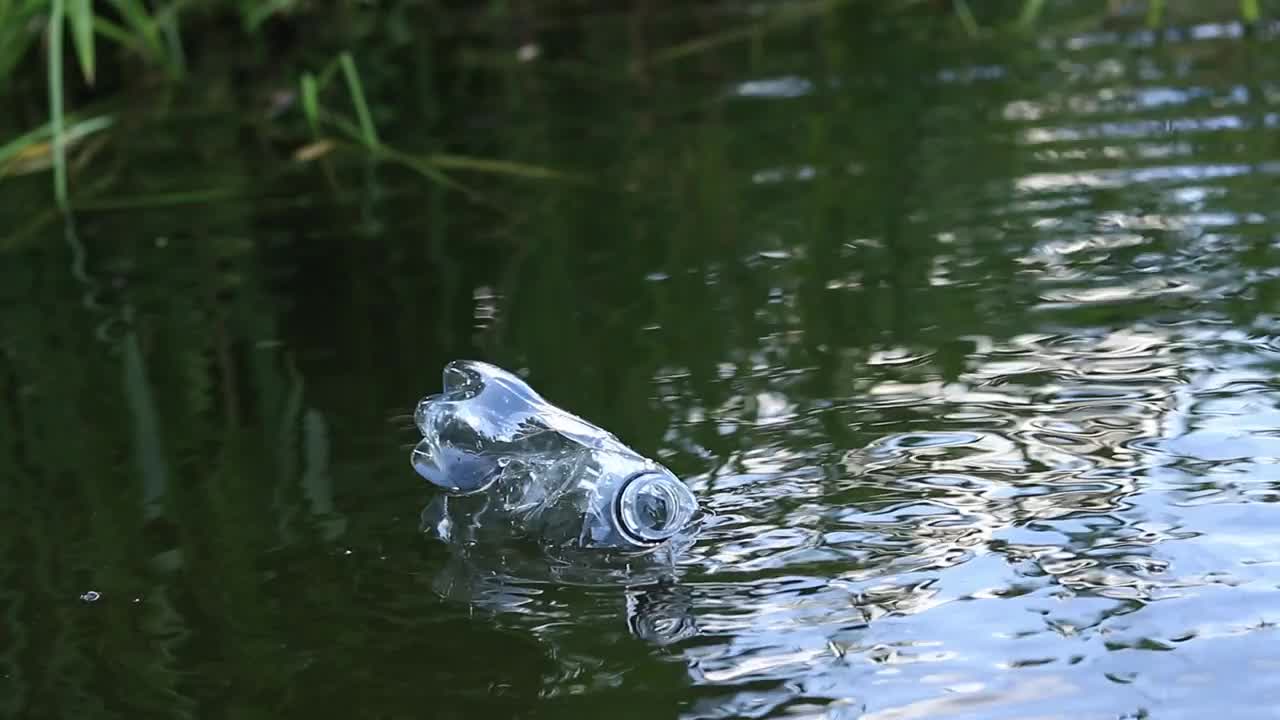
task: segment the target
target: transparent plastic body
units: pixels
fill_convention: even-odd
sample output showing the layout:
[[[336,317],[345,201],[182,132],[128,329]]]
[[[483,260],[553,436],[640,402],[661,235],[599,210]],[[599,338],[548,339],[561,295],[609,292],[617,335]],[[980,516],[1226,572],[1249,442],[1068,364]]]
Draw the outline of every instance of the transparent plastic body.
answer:
[[[697,501],[687,486],[666,468],[628,448],[612,434],[547,402],[517,376],[487,363],[466,360],[449,362],[443,372],[443,392],[423,399],[416,408],[415,423],[423,437],[412,453],[412,465],[421,476],[446,493],[434,515],[435,532],[443,537],[468,541],[487,531],[523,534],[549,546],[645,551],[662,545],[692,525],[698,512]]]

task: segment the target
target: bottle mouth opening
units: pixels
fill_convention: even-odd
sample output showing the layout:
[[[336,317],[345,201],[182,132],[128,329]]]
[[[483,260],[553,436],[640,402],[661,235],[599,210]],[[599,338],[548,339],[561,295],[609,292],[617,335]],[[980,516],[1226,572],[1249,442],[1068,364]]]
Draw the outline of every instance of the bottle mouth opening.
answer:
[[[673,537],[687,526],[696,508],[696,503],[687,487],[671,476],[656,472],[646,471],[632,476],[623,483],[615,502],[615,519],[622,534],[630,540],[641,545],[657,545]]]

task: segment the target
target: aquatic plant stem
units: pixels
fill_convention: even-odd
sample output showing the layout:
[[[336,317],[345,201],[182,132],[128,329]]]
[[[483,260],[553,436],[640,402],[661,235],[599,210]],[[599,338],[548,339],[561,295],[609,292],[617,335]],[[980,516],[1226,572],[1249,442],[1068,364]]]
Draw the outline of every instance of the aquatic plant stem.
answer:
[[[380,143],[365,98],[361,82],[352,57],[349,52],[343,52],[339,59],[359,121],[363,141],[370,147],[377,147]]]

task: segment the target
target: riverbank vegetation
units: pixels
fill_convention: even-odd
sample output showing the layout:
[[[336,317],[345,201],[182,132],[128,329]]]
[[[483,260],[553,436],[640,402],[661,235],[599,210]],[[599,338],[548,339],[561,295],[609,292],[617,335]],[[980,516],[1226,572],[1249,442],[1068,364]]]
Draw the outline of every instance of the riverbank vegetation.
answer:
[[[637,1],[607,13],[588,3],[491,1],[474,3],[410,0],[378,4],[347,2],[158,0],[6,0],[0,3],[0,99],[8,110],[0,119],[0,177],[47,172],[58,207],[67,209],[75,176],[120,128],[120,114],[171,105],[175,98],[219,87],[233,87],[248,120],[265,123],[278,140],[292,144],[294,160],[305,163],[335,151],[352,149],[405,167],[434,182],[467,192],[458,174],[486,173],[538,179],[575,179],[575,172],[504,158],[462,155],[437,147],[428,150],[387,140],[379,130],[381,120],[397,114],[396,99],[406,79],[377,66],[396,48],[412,47],[422,82],[455,81],[473,71],[532,64],[544,57],[544,37],[580,33],[588,22],[597,36],[571,42],[617,42],[617,71],[635,76],[656,65],[678,63],[706,53],[759,46],[772,30],[852,8],[871,23],[886,18],[918,18],[945,29],[948,40],[978,39],[994,33],[1031,32],[1046,21],[1084,26],[1128,21],[1154,28],[1186,12],[1237,16],[1250,27],[1264,20],[1263,0],[1228,0],[1206,3],[1016,0],[977,2],[970,0],[795,0],[746,9],[738,3]],[[609,69],[573,65],[569,52],[553,60],[560,71],[591,73]],[[372,68],[387,80],[370,92],[364,75]]]

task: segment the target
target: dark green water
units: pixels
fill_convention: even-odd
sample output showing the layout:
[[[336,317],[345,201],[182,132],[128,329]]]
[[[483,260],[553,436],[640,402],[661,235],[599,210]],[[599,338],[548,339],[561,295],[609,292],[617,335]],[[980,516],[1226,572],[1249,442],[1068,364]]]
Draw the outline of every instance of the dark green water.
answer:
[[[260,97],[214,82],[123,115],[109,143],[75,181],[82,207],[69,225],[51,215],[47,175],[4,180],[0,242],[0,713],[6,717],[377,718],[1259,718],[1280,716],[1280,251],[1280,56],[1272,29],[1244,39],[1235,23],[1182,24],[1158,36],[1128,24],[970,43],[920,22],[881,25],[841,15],[631,76],[610,57],[635,37],[621,19],[593,34],[551,33],[535,62],[445,73],[402,42],[361,54],[384,137],[412,148],[442,135],[454,150],[588,174],[583,183],[460,174],[474,198],[351,153],[295,165],[292,144],[262,127]],[[681,563],[676,587],[574,586],[457,563],[417,527],[430,493],[409,467],[410,410],[454,357],[479,357],[521,372],[544,394],[681,472],[716,517]]]

